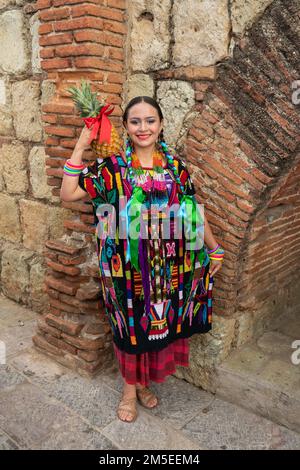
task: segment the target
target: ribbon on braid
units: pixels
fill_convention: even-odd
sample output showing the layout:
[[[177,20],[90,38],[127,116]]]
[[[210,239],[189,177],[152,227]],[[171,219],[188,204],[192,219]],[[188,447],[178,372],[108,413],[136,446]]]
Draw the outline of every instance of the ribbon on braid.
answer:
[[[184,222],[186,239],[187,238],[190,245],[191,254],[190,254],[192,266],[193,264],[196,252],[197,252],[198,258],[202,266],[205,254],[203,245],[199,247],[199,243],[203,238],[204,220],[198,206],[195,196],[186,194],[186,190],[180,179],[179,174],[175,165],[173,156],[170,154],[166,143],[163,137],[163,133],[161,133],[160,146],[167,160],[169,167],[173,173],[175,180],[178,185],[180,190],[180,194],[179,198],[180,202],[180,207],[178,215]],[[191,238],[192,233],[196,234]]]

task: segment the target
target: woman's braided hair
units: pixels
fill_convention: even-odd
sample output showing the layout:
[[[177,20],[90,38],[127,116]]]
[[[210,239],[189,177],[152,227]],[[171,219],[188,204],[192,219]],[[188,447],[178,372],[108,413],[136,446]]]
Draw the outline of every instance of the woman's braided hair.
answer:
[[[184,187],[181,182],[178,171],[176,167],[174,161],[174,157],[170,153],[167,145],[164,138],[163,129],[159,136],[158,144],[166,159],[168,168],[172,171],[175,180],[179,187],[182,192],[184,192]],[[149,104],[155,108],[158,112],[159,117],[161,122],[163,119],[163,114],[159,105],[153,98],[146,96],[139,96],[132,99],[127,105],[124,112],[123,117],[123,123],[126,123],[128,118],[128,114],[131,107],[138,103],[145,102]],[[132,154],[134,150],[131,139],[127,137],[126,144],[125,154],[126,156],[128,169],[130,182],[134,187],[134,173],[132,167]]]

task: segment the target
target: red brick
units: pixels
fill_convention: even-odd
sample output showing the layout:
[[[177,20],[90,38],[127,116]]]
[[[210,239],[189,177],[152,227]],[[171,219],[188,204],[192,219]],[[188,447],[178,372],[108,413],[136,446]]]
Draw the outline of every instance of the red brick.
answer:
[[[119,73],[108,73],[107,76],[107,81],[110,83],[122,83],[122,85],[125,81],[125,76],[123,74]]]
[[[46,292],[51,298],[58,299],[59,293],[55,290],[50,288],[50,287],[46,285],[45,284],[43,289],[45,293]]]
[[[39,38],[39,45],[42,46],[46,46],[59,44],[63,44],[72,43],[73,41],[73,37],[72,33],[64,33],[62,34],[46,35]]]
[[[50,326],[45,322],[45,318],[44,317],[38,319],[38,327],[42,332],[51,334],[53,336],[60,338],[61,334],[61,331],[57,330],[57,329]]]
[[[43,104],[41,108],[43,112],[47,113],[62,114],[68,114],[73,115],[75,110],[73,104],[68,105],[55,102],[49,102],[51,103]]]
[[[100,18],[90,17],[87,16],[79,18],[65,21],[58,21],[54,23],[54,27],[55,31],[64,31],[88,28],[93,28],[101,30],[103,29],[103,20]]]
[[[98,58],[90,57],[86,58],[82,57],[83,58],[75,58],[74,60],[74,64],[76,68],[95,68],[103,70],[107,70],[112,71],[119,72],[123,70],[123,64],[118,64],[114,63],[110,60],[105,61]]]
[[[52,126],[45,126],[45,128],[44,129],[47,134],[54,135],[69,137],[73,137],[75,133],[75,132],[74,128],[69,127],[69,128],[58,127]]]
[[[86,256],[82,255],[83,256],[70,257],[66,257],[62,255],[59,255],[58,257],[58,261],[66,266],[69,265],[77,265],[81,264],[86,261]],[[64,290],[62,291],[67,293],[69,293]],[[75,290],[76,292],[76,289]]]
[[[117,60],[122,61],[125,59],[124,52],[124,51],[118,48],[109,47],[108,54],[109,58],[114,59],[112,60]]]
[[[47,324],[56,328],[69,335],[73,336],[77,336],[80,332],[82,329],[84,325],[82,324],[69,321],[62,318],[58,318],[58,317],[51,314],[49,314],[45,316],[45,320]]]
[[[76,338],[63,333],[62,338],[68,343],[74,346],[79,349],[90,351],[93,351],[104,348],[104,336],[103,334],[103,338],[93,339],[95,340],[81,337]]]
[[[77,351],[77,349],[64,341],[55,337],[50,334],[46,334],[45,337],[45,338],[49,343],[58,348],[62,350],[62,351],[66,351],[73,355],[76,355]]]
[[[59,145],[59,139],[56,137],[52,137],[48,136],[45,141],[44,144],[47,145],[55,145],[55,146]]]
[[[70,151],[65,149],[54,147],[46,147],[45,152],[50,156],[57,157],[61,157],[70,158]]]
[[[63,356],[63,352],[58,348],[52,345],[42,336],[38,334],[34,336],[33,336],[32,340],[36,347],[41,348],[39,349],[45,350],[57,356]]]
[[[59,263],[54,262],[50,260],[47,261],[47,266],[51,268],[56,271],[65,273],[71,276],[75,276],[79,274],[81,272],[79,268],[75,267],[68,267],[63,265]]]
[[[63,126],[65,126],[64,125],[77,127],[80,126],[80,132],[83,124],[83,121],[81,117],[71,116],[60,116],[62,115],[58,116],[58,123]]]
[[[73,231],[73,230],[76,231],[85,233],[89,233],[94,234],[95,232],[95,228],[93,227],[88,226],[79,222],[75,222],[70,220],[65,220],[64,223],[64,227]]]
[[[83,0],[52,0],[53,7],[54,6],[61,6],[67,4],[73,5],[74,4],[82,3]],[[84,0],[85,3],[95,3],[95,0]],[[96,0],[98,4],[99,3],[102,4],[106,0]]]
[[[49,21],[58,20],[71,17],[70,16],[70,8],[66,7],[62,7],[64,8],[54,8],[56,9],[51,8],[47,10],[40,11],[39,16],[40,20],[43,21]]]
[[[61,177],[62,179],[63,175],[63,169],[61,168],[47,168],[46,171],[46,175],[48,176]]]
[[[120,34],[124,34],[124,36],[127,32],[127,29],[125,25],[125,24],[117,22],[112,20],[110,21],[104,20],[103,23],[103,27],[104,31],[109,31]]]
[[[77,139],[72,139],[64,140],[66,139],[61,139],[60,141],[60,145],[63,147],[69,148],[73,149],[75,146],[77,142]],[[81,128],[80,131],[81,133]]]
[[[60,279],[56,279],[52,276],[46,276],[45,281],[46,284],[54,289],[55,289],[60,292],[63,292],[69,295],[75,295],[77,290],[79,286],[80,285],[73,282],[74,283],[71,283],[65,280]]]
[[[80,16],[89,15],[110,19],[121,22],[123,22],[124,18],[123,17],[123,12],[117,11],[114,10],[110,8],[106,8],[98,5],[93,5],[89,4],[91,5],[81,5],[72,7],[72,17],[74,18]]]
[[[103,46],[99,44],[87,43],[88,44],[72,45],[65,45],[57,46],[55,49],[56,54],[60,57],[79,56],[90,56],[88,55],[95,56],[103,56],[104,52],[104,48]]]
[[[92,351],[88,351],[78,350],[78,356],[88,362],[97,361],[95,360],[99,359],[102,353],[101,349],[99,352],[98,350]]]
[[[52,124],[56,124],[57,122],[57,117],[56,115],[52,115],[46,114],[48,115],[43,114],[42,117],[42,121]],[[54,144],[48,144],[51,145],[57,145],[59,141],[56,138],[56,143]],[[55,141],[54,139],[53,141]]]
[[[38,34],[42,34],[40,35],[51,33],[49,32],[53,32],[53,28],[52,24],[47,24],[48,23],[44,24],[41,24],[38,29]]]
[[[80,219],[83,223],[84,222],[88,224],[93,224],[94,222],[94,216],[92,215],[82,214],[80,215]]]
[[[45,9],[51,7],[51,5],[52,1],[50,0],[37,0],[35,5],[36,9],[40,10]]]
[[[62,201],[61,206],[62,207],[73,210],[73,211],[86,212],[92,212],[92,206],[90,203],[88,204],[84,203],[85,199],[83,199],[79,202],[68,202]],[[91,202],[90,201],[87,194],[86,199],[89,202]]]
[[[247,204],[247,203],[243,201],[238,199],[237,202],[238,207],[245,212],[246,212],[250,214],[254,212],[255,208],[253,205]]]
[[[68,59],[56,58],[52,58],[54,59],[43,60],[41,63],[41,67],[45,70],[61,69],[70,68],[71,66],[71,61]]]
[[[108,6],[116,8],[125,10],[126,8],[126,0],[107,0],[107,4]]]
[[[51,58],[55,56],[54,49],[49,47],[48,47],[40,50],[40,56],[42,59],[46,59]]]
[[[66,313],[77,314],[78,316],[80,312],[81,313],[78,308],[68,304],[64,303],[59,300],[50,298],[49,300],[50,302],[50,306],[55,308],[56,309],[61,313],[63,312]]]

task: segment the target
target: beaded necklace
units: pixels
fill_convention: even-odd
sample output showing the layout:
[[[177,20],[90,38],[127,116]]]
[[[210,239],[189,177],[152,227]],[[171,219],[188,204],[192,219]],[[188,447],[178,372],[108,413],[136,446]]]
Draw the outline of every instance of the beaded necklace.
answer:
[[[163,165],[162,153],[157,150],[155,150],[153,154],[153,178],[149,173],[149,172],[142,168],[139,158],[135,152],[132,153],[132,165],[133,171],[135,175],[136,185],[141,187],[145,192],[158,191],[165,192],[167,188],[165,178],[164,172]]]

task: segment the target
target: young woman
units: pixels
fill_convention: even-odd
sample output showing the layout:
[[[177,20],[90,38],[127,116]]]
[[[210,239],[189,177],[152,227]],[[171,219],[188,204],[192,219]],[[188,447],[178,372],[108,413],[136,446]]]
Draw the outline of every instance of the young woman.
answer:
[[[157,102],[150,97],[140,96],[131,100],[125,109],[123,120],[128,136],[125,151],[102,160],[98,158],[86,167],[82,163],[82,153],[88,146],[91,130],[84,127],[70,159],[66,161],[60,199],[67,201],[75,201],[89,194],[93,205],[96,229],[96,245],[100,271],[100,277],[106,312],[112,329],[114,350],[124,382],[123,395],[118,408],[118,416],[122,421],[131,422],[137,418],[136,400],[148,409],[158,405],[158,399],[148,388],[150,381],[163,382],[165,377],[175,372],[176,365],[189,366],[189,349],[188,338],[196,333],[206,333],[211,329],[213,276],[221,268],[224,252],[214,237],[205,216],[202,220],[204,227],[204,242],[196,247],[189,242],[199,240],[199,232],[192,232],[191,228],[199,227],[201,217],[196,203],[194,186],[184,162],[179,158],[170,154],[163,136],[163,114]],[[169,210],[172,206],[178,209],[177,215]],[[169,230],[165,230],[166,218],[169,224]]]

